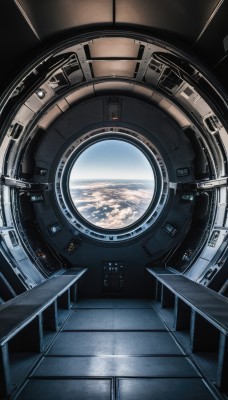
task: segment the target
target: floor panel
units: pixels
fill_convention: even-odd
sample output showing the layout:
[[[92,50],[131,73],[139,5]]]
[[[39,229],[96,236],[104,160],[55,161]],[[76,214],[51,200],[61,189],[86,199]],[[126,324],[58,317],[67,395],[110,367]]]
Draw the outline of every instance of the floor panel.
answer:
[[[87,356],[94,355],[166,355],[184,355],[180,348],[175,342],[169,332],[63,332],[58,335],[57,339],[51,349],[49,350],[48,355],[55,355],[76,356],[83,355]]]
[[[147,309],[119,309],[114,311],[114,329],[127,330],[133,329],[134,330],[166,330],[165,326],[153,310]]]
[[[77,308],[93,308],[91,309],[98,308],[140,308],[138,309],[145,308],[152,308],[152,303],[150,300],[144,299],[83,299],[77,304]]]
[[[178,400],[176,399],[185,400],[207,400],[211,400],[216,399],[205,384],[201,379],[186,378],[178,379],[161,379],[119,379],[118,384],[118,396],[117,396],[119,400],[137,400],[141,399],[146,400]]]
[[[37,368],[34,372],[32,376],[39,377],[110,377],[122,376],[127,377],[195,377],[199,376],[197,372],[185,357],[46,357]]]
[[[94,380],[88,379],[70,380],[29,380],[26,386],[21,392],[17,398],[17,400],[64,400],[108,400],[112,399],[111,394],[111,380]]]
[[[83,310],[76,310],[71,316],[67,323],[64,327],[64,330],[112,330],[114,323],[114,310],[104,309],[87,309]]]
[[[131,377],[195,377],[199,376],[197,372],[188,361],[188,360],[183,357],[121,357],[119,358],[114,358],[115,373],[114,376]]]
[[[115,334],[115,347],[114,354],[119,355],[184,355],[180,348],[175,342],[171,335],[167,332],[119,332]]]
[[[47,355],[64,355],[68,356],[91,355],[114,355],[114,347],[115,341],[113,332],[63,332],[58,335],[57,340],[49,351]]]
[[[165,326],[153,310],[149,309],[81,309],[77,309],[72,315],[65,326],[63,330],[166,330]]]

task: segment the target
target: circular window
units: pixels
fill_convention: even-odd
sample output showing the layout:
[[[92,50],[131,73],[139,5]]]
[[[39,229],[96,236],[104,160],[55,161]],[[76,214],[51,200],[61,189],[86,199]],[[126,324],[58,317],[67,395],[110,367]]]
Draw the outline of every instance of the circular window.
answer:
[[[136,146],[124,140],[112,139],[107,139],[96,142],[88,147],[74,160],[69,178],[69,192],[73,205],[81,217],[91,224],[99,228],[107,230],[117,230],[128,227],[141,219],[148,209],[153,199],[155,184],[155,178],[152,166],[145,154]]]
[[[139,132],[123,127],[117,129],[112,127],[103,127],[85,132],[69,143],[62,153],[55,171],[55,193],[58,205],[64,218],[75,228],[75,234],[81,233],[86,236],[95,239],[108,242],[124,241],[142,234],[155,223],[165,206],[169,191],[167,168],[160,152],[148,138]]]

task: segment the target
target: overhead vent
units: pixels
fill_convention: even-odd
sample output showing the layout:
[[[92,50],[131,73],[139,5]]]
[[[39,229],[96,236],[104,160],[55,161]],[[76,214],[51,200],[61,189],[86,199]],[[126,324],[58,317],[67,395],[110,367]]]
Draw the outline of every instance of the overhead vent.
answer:
[[[69,82],[66,77],[62,70],[58,70],[57,73],[50,78],[48,84],[49,82],[50,87],[56,92],[60,91],[63,88],[69,85]]]
[[[170,93],[175,93],[183,82],[183,80],[174,72],[168,68],[167,67],[162,76],[159,85],[163,88]]]
[[[10,141],[8,144],[7,150],[6,150],[4,158],[6,159],[4,160],[9,160],[10,154],[15,144],[15,141],[11,140]],[[7,175],[8,173],[8,168],[9,164],[10,163],[6,162],[5,161],[3,171],[3,175]]]
[[[76,55],[72,55],[72,56],[70,59],[70,60],[67,65],[63,67],[63,70],[65,74],[70,82],[70,84],[75,84],[82,81],[83,79],[83,75],[78,62]]]
[[[21,124],[17,123],[13,126],[10,136],[14,139],[15,139],[15,140],[19,138],[23,130],[23,126]]]
[[[149,65],[149,68],[157,73],[161,73],[163,68],[163,64],[160,63],[154,59],[152,59]]]
[[[204,123],[208,131],[213,134],[217,132],[222,128],[222,124],[221,123],[216,115],[212,115],[204,119]]]
[[[180,94],[187,99],[195,92],[188,86],[189,87],[184,88],[186,89]]]
[[[150,61],[147,69],[145,74],[145,78],[146,82],[149,82],[157,86],[159,81],[159,79],[165,68],[164,64],[158,61],[153,57]]]
[[[9,236],[13,247],[17,247],[19,244],[18,240],[14,231],[12,230],[10,231],[9,232]]]

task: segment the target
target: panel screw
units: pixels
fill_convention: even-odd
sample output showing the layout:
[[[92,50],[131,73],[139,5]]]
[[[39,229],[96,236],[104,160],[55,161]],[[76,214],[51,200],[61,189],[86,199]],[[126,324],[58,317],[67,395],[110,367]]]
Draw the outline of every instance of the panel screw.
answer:
[[[40,89],[36,90],[36,95],[41,99],[43,99],[45,96],[45,92],[42,88],[38,88]]]

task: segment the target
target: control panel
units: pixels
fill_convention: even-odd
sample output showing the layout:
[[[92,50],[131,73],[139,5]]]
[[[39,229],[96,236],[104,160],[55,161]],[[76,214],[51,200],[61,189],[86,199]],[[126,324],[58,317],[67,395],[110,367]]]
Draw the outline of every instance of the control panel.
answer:
[[[124,262],[118,261],[106,261],[104,262],[103,263],[103,291],[109,293],[118,292],[122,292],[124,288]]]

